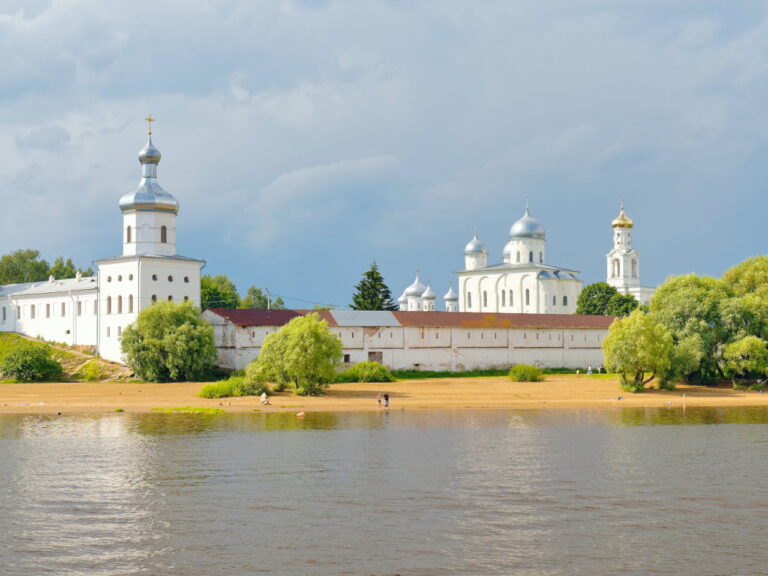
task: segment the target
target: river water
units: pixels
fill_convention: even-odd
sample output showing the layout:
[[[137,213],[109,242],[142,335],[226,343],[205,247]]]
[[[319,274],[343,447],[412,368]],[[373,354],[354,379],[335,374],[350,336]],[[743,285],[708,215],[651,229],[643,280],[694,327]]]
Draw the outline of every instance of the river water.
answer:
[[[292,414],[186,415],[0,416],[0,573],[7,576],[48,574],[63,575],[476,575],[768,575],[768,410],[758,408],[690,409],[669,408],[583,411],[416,412],[311,414],[300,420]]]

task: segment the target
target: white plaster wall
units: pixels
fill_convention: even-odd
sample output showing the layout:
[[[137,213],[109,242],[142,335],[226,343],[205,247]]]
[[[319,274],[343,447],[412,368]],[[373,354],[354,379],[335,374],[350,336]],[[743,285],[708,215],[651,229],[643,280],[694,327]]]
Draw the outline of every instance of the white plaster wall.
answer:
[[[139,211],[123,214],[123,255],[154,254],[158,255],[171,256],[176,254],[176,215],[171,212]],[[167,226],[166,243],[161,243],[161,226]],[[132,230],[130,243],[126,242],[128,225]]]

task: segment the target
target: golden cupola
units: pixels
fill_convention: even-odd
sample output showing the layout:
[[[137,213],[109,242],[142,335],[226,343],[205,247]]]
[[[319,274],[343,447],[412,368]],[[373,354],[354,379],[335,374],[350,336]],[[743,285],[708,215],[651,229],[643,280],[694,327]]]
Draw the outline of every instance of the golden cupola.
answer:
[[[625,214],[624,207],[623,199],[622,198],[620,213],[617,218],[612,221],[612,228],[633,228],[633,221]]]

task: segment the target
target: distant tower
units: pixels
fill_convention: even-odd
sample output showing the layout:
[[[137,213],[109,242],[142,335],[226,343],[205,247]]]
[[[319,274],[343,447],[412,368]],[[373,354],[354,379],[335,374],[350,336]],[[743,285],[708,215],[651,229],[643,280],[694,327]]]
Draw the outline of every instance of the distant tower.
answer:
[[[528,203],[526,199],[524,215],[511,226],[510,233],[510,238],[503,250],[503,263],[508,264],[521,264],[528,265],[534,263],[543,264],[545,260],[545,251],[546,239],[544,227],[534,218],[529,214]]]
[[[435,307],[436,295],[428,284],[421,296],[422,302],[423,311],[434,311]]]
[[[458,302],[459,298],[451,286],[448,291],[444,296],[445,310],[448,312],[458,312]]]
[[[633,221],[625,214],[624,203],[622,198],[620,213],[612,222],[614,247],[607,255],[607,283],[617,289],[620,293],[637,295],[640,286],[639,275],[639,254],[631,247],[631,239],[633,227]]]
[[[422,295],[427,288],[420,282],[419,273],[417,270],[415,281],[405,290],[405,294],[407,301],[407,311],[422,311]]]
[[[472,240],[466,245],[464,253],[465,257],[465,270],[476,270],[487,266],[488,254],[488,250],[478,237],[476,233]]]

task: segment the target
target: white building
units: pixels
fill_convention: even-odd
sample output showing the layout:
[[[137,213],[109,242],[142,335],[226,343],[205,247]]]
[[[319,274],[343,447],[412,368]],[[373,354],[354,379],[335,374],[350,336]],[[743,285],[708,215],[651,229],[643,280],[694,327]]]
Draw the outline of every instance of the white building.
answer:
[[[614,248],[606,255],[607,267],[607,283],[617,289],[619,293],[634,296],[640,304],[647,304],[654,292],[654,288],[640,286],[639,254],[631,245],[634,223],[625,213],[623,199],[621,203],[620,214],[612,222]]]
[[[97,261],[97,277],[57,280],[0,287],[0,331],[11,331],[73,345],[93,345],[104,359],[121,362],[120,339],[124,328],[135,320],[140,310],[160,300],[190,301],[196,306],[200,306],[200,272],[203,261],[176,255],[176,221],[179,205],[175,198],[164,190],[157,182],[157,168],[161,155],[152,142],[150,129],[147,144],[139,153],[142,175],[138,187],[120,199],[119,206],[123,216],[122,234],[123,244],[122,255]]]
[[[459,271],[459,310],[467,312],[519,313],[536,314],[574,314],[582,285],[575,270],[546,265],[546,237],[544,227],[530,214],[526,203],[525,214],[511,226],[509,240],[504,247],[500,264],[488,265],[488,251],[476,234],[465,248],[465,270]]]
[[[315,311],[327,322],[331,330],[341,338],[345,365],[365,361],[378,361],[394,369],[447,370],[454,371],[508,367],[519,362],[549,368],[581,368],[603,364],[602,342],[614,317],[549,314],[495,314],[475,313],[347,311]],[[258,356],[267,335],[278,330],[293,318],[314,311],[208,309],[202,314],[213,326],[219,366],[230,369],[243,369]]]

